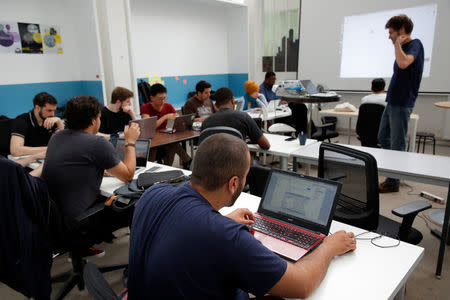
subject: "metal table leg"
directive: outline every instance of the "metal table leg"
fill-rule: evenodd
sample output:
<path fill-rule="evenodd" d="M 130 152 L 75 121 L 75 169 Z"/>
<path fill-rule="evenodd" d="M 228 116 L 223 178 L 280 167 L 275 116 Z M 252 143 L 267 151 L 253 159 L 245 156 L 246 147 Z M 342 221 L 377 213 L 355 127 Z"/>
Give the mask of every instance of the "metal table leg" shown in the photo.
<path fill-rule="evenodd" d="M 448 236 L 449 227 L 450 209 L 450 204 L 449 206 L 450 198 L 450 183 L 449 181 L 449 186 L 445 211 L 443 227 L 442 228 L 442 233 L 439 252 L 437 265 L 436 270 L 436 277 L 440 279 L 441 279 L 442 267 L 445 251 L 446 244 Z"/>

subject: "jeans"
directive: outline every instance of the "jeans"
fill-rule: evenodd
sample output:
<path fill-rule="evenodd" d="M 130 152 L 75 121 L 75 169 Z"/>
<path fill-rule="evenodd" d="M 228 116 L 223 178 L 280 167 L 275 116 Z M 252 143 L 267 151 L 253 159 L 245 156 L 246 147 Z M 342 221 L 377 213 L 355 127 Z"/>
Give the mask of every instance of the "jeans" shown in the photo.
<path fill-rule="evenodd" d="M 388 149 L 401 151 L 405 151 L 406 147 L 406 136 L 408 129 L 408 125 L 411 112 L 412 114 L 413 107 L 407 107 L 391 105 L 392 104 L 388 103 L 383 113 L 380 124 L 378 135 L 378 139 L 383 149 Z M 398 186 L 401 180 L 392 178 L 387 178 L 386 180 L 388 184 L 394 186 Z"/>

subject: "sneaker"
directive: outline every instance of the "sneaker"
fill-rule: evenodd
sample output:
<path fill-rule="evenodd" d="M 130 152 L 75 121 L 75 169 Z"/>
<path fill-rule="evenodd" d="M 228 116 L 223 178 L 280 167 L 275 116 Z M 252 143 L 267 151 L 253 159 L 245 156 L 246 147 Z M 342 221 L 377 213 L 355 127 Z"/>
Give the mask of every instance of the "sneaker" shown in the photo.
<path fill-rule="evenodd" d="M 96 257 L 99 258 L 104 256 L 105 255 L 105 251 L 101 249 L 98 249 L 94 247 L 88 247 L 90 248 L 86 248 L 82 253 L 82 257 L 85 258 L 92 258 Z M 69 252 L 67 260 L 68 262 L 72 262 L 72 254 L 70 253 Z"/>
<path fill-rule="evenodd" d="M 399 192 L 399 187 L 398 185 L 394 186 L 389 184 L 385 181 L 380 184 L 379 185 L 379 193 L 386 193 Z"/>

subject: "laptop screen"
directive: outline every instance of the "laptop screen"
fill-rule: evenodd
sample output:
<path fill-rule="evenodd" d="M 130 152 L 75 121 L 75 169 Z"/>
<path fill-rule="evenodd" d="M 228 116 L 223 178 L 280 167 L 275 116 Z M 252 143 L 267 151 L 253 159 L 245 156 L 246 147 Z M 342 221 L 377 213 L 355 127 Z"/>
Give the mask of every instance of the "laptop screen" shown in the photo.
<path fill-rule="evenodd" d="M 274 214 L 304 220 L 310 223 L 318 224 L 326 227 L 330 220 L 330 215 L 335 207 L 335 198 L 338 192 L 339 184 L 332 182 L 328 182 L 321 179 L 303 176 L 304 175 L 275 171 L 273 169 L 260 206 L 265 210 Z"/>
<path fill-rule="evenodd" d="M 311 80 L 301 80 L 301 83 L 303 87 L 304 87 L 308 94 L 317 94 L 318 92 L 315 86 L 312 82 Z"/>
<path fill-rule="evenodd" d="M 147 163 L 147 159 L 150 145 L 150 140 L 141 139 L 137 139 L 135 143 L 136 162 L 136 166 L 139 167 L 145 167 Z M 121 138 L 120 137 L 117 141 L 116 148 L 116 152 L 121 160 L 124 161 L 125 153 L 125 139 Z"/>

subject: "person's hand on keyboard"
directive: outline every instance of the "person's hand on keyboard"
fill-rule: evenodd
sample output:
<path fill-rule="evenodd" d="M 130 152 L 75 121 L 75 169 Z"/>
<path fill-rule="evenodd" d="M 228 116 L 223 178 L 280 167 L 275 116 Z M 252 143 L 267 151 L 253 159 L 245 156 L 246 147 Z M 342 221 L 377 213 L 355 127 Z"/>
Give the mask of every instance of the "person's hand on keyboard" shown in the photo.
<path fill-rule="evenodd" d="M 254 216 L 252 212 L 248 209 L 244 208 L 238 208 L 226 216 L 232 219 L 236 222 L 245 225 L 250 225 L 254 224 Z"/>
<path fill-rule="evenodd" d="M 345 253 L 356 249 L 356 241 L 355 236 L 353 232 L 348 232 L 341 230 L 325 238 L 321 246 L 322 247 L 326 247 L 327 250 L 331 251 L 333 256 L 340 255 Z"/>

